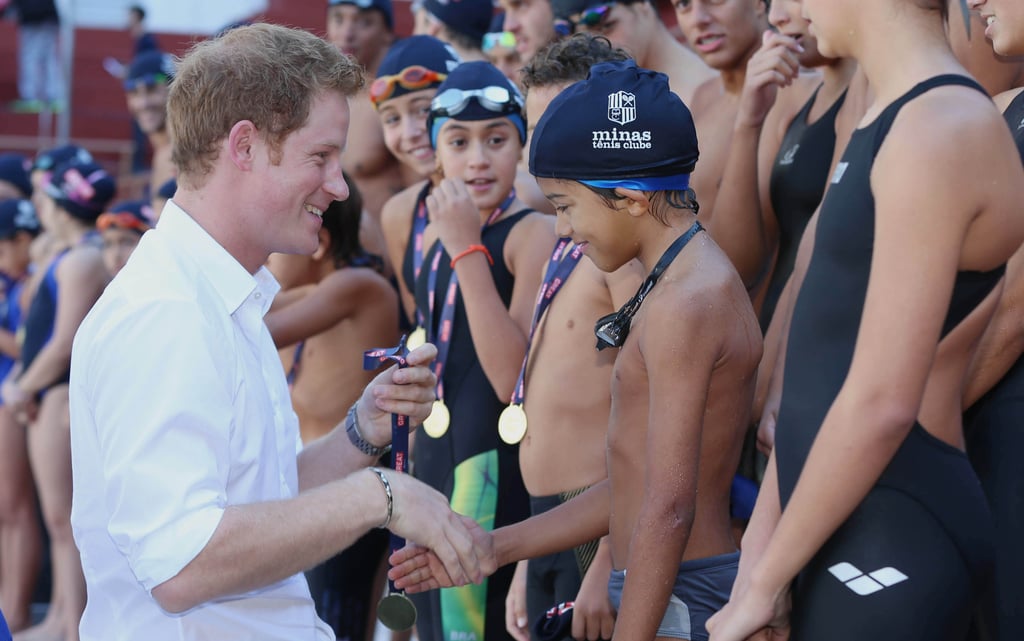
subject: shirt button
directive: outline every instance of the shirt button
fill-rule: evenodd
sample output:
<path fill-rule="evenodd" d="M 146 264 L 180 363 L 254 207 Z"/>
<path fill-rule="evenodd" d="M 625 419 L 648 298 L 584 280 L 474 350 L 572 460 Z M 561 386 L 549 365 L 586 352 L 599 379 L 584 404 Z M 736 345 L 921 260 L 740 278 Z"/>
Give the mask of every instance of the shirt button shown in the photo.
<path fill-rule="evenodd" d="M 262 294 L 260 292 L 256 292 L 254 295 L 254 298 L 258 300 L 262 298 Z"/>

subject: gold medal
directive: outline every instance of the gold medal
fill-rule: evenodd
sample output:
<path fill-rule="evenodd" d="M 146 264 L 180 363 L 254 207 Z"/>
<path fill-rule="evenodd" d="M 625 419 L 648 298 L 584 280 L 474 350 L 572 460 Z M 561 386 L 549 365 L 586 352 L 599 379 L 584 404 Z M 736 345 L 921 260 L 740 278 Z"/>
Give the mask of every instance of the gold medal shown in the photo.
<path fill-rule="evenodd" d="M 418 327 L 410 334 L 406 344 L 409 350 L 414 350 L 426 343 L 426 333 L 423 327 Z"/>
<path fill-rule="evenodd" d="M 525 436 L 527 429 L 527 418 L 525 413 L 521 404 L 512 404 L 505 408 L 500 415 L 498 423 L 498 429 L 501 439 L 506 443 L 512 445 L 519 443 Z"/>
<path fill-rule="evenodd" d="M 431 413 L 423 423 L 423 427 L 428 436 L 435 438 L 439 438 L 447 432 L 450 421 L 450 413 L 443 400 L 439 399 L 434 401 Z"/>

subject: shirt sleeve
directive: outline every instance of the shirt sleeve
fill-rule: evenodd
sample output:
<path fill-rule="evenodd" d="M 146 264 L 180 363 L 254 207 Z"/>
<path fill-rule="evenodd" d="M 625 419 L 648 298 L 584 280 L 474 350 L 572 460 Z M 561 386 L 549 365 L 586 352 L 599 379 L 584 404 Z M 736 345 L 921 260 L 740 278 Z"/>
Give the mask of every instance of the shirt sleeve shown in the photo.
<path fill-rule="evenodd" d="M 232 337 L 225 320 L 205 317 L 195 301 L 151 303 L 106 324 L 93 347 L 89 389 L 103 479 L 102 493 L 109 517 L 108 534 L 128 562 L 137 579 L 148 591 L 176 575 L 206 546 L 225 512 L 229 475 L 234 369 Z"/>

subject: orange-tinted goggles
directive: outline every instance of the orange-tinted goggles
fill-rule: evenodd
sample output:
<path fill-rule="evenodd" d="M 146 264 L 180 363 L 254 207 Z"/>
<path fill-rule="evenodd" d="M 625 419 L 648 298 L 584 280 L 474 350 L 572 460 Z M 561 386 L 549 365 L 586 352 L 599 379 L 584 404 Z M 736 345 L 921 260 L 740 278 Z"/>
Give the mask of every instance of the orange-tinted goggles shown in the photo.
<path fill-rule="evenodd" d="M 443 82 L 448 75 L 417 65 L 407 67 L 397 74 L 379 77 L 371 84 L 369 94 L 371 100 L 375 106 L 394 95 L 395 87 L 399 85 L 410 92 L 426 88 L 433 84 Z"/>
<path fill-rule="evenodd" d="M 120 212 L 116 213 L 108 212 L 99 216 L 96 222 L 97 227 L 101 232 L 111 227 L 135 230 L 143 232 L 151 228 L 149 225 L 132 214 L 127 212 Z"/>

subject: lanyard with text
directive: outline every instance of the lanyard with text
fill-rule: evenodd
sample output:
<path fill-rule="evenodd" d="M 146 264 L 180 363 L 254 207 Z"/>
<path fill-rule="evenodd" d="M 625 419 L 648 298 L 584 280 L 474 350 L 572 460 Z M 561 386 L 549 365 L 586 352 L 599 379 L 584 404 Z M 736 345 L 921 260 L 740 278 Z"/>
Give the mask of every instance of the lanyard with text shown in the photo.
<path fill-rule="evenodd" d="M 420 273 L 424 257 L 424 249 L 423 244 L 424 232 L 428 223 L 428 212 L 425 199 L 430 192 L 432 185 L 428 182 L 418 195 L 412 223 L 412 240 L 413 248 L 412 262 L 414 282 Z M 408 344 L 411 350 L 418 347 L 426 341 L 425 323 L 421 310 L 415 309 L 416 328 L 409 337 Z"/>
<path fill-rule="evenodd" d="M 457 274 L 453 266 L 449 279 L 438 325 L 434 326 L 435 297 L 440 259 L 442 252 L 440 247 L 432 260 L 428 280 L 428 338 L 438 347 L 438 354 L 434 362 L 433 371 L 437 378 L 436 399 L 430 416 L 423 422 L 423 429 L 431 437 L 438 438 L 448 431 L 450 420 L 450 413 L 444 402 L 442 375 L 450 346 L 453 321 L 458 288 Z M 491 213 L 482 227 L 482 231 L 491 226 L 511 205 L 515 200 L 516 194 L 514 188 L 497 208 Z"/>
<path fill-rule="evenodd" d="M 501 413 L 498 424 L 499 434 L 503 441 L 509 444 L 515 444 L 521 441 L 527 431 L 527 419 L 523 407 L 525 394 L 524 383 L 526 370 L 533 338 L 540 321 L 555 296 L 579 262 L 583 254 L 581 245 L 576 245 L 563 257 L 566 248 L 572 241 L 568 238 L 561 238 L 557 242 L 548 265 L 539 291 L 523 361 L 510 403 Z"/>
<path fill-rule="evenodd" d="M 414 625 L 417 615 L 415 607 L 405 594 L 395 589 L 394 583 L 389 580 L 388 594 L 383 597 L 378 605 L 378 617 L 385 626 L 393 630 L 408 630 Z M 392 413 L 392 447 L 391 456 L 393 469 L 402 473 L 408 473 L 409 427 L 409 416 Z M 406 358 L 408 354 L 404 335 L 397 346 L 393 348 L 378 348 L 364 352 L 363 370 L 375 370 L 389 360 L 397 363 L 401 369 L 408 365 Z M 391 531 L 390 538 L 390 550 L 392 554 L 405 545 L 405 540 Z"/>

